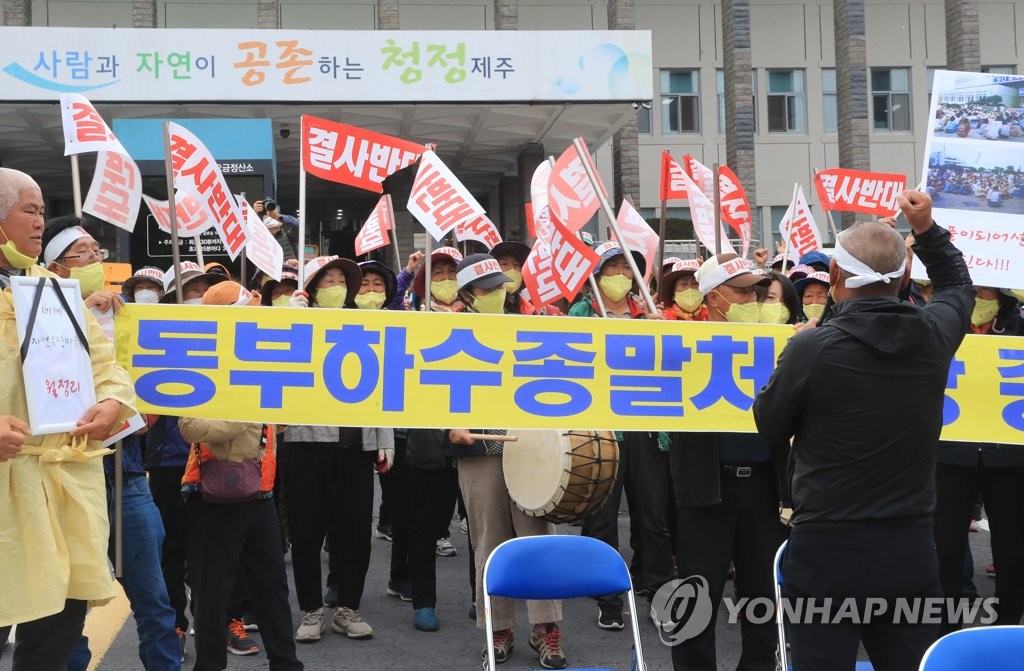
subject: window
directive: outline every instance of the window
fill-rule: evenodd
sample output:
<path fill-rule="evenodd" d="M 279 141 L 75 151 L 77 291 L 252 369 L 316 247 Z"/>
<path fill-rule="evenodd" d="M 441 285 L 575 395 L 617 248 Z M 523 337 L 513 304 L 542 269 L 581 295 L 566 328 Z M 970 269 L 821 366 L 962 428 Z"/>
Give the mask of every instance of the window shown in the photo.
<path fill-rule="evenodd" d="M 645 134 L 652 134 L 652 121 L 651 117 L 652 113 L 652 107 L 649 101 L 641 104 L 637 110 L 637 127 L 638 133 Z"/>
<path fill-rule="evenodd" d="M 804 70 L 767 70 L 767 96 L 768 128 L 769 132 L 806 132 L 806 118 Z"/>
<path fill-rule="evenodd" d="M 717 100 L 718 122 L 718 133 L 724 135 L 726 125 L 725 114 L 724 71 L 721 69 L 716 69 L 716 84 Z M 754 128 L 756 133 L 758 129 L 757 108 L 756 102 L 757 94 L 757 86 L 756 71 L 752 69 L 751 73 L 752 95 L 752 104 L 754 112 Z"/>
<path fill-rule="evenodd" d="M 873 117 L 873 126 L 874 130 L 903 131 L 911 130 L 910 90 L 909 83 L 909 68 L 871 68 L 871 86 Z"/>
<path fill-rule="evenodd" d="M 1007 66 L 983 66 L 980 70 L 984 73 L 1012 75 L 1016 74 L 1016 66 L 1009 65 Z"/>
<path fill-rule="evenodd" d="M 661 117 L 663 133 L 700 133 L 699 109 L 698 71 L 690 70 L 674 71 L 664 70 L 660 72 L 661 86 Z"/>
<path fill-rule="evenodd" d="M 836 133 L 838 128 L 837 88 L 836 83 L 836 70 L 833 68 L 826 68 L 822 70 L 822 93 L 823 115 L 823 130 L 827 133 Z"/>
<path fill-rule="evenodd" d="M 929 104 L 930 107 L 934 84 L 934 78 L 937 71 L 946 69 L 945 66 L 934 67 L 930 66 L 926 68 L 927 82 L 927 88 Z"/>

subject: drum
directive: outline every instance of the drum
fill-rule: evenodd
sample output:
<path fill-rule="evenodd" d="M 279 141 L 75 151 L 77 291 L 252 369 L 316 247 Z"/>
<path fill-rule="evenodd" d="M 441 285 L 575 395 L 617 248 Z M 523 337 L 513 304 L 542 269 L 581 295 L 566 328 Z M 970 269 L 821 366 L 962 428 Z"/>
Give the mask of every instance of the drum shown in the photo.
<path fill-rule="evenodd" d="M 503 465 L 504 477 L 510 496 L 518 508 L 528 515 L 543 518 L 556 523 L 568 523 L 580 520 L 600 509 L 610 493 L 615 481 L 619 461 L 618 446 L 613 433 L 608 431 L 586 431 L 526 430 L 515 432 L 519 442 L 504 444 Z"/>

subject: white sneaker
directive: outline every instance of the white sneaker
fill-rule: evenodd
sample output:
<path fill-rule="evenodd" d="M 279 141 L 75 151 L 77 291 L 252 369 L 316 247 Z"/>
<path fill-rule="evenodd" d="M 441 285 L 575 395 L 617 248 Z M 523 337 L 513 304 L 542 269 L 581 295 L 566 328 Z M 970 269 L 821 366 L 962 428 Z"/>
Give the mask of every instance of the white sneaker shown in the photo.
<path fill-rule="evenodd" d="M 323 607 L 305 612 L 302 622 L 296 633 L 295 640 L 298 642 L 312 642 L 319 641 L 327 626 L 324 609 Z"/>
<path fill-rule="evenodd" d="M 436 541 L 436 555 L 443 557 L 451 557 L 457 555 L 457 550 L 451 543 L 449 538 L 441 538 Z"/>
<path fill-rule="evenodd" d="M 350 638 L 357 639 L 372 637 L 373 633 L 372 627 L 362 619 L 358 611 L 347 607 L 339 607 L 334 615 L 331 628 L 334 633 L 345 634 Z"/>
<path fill-rule="evenodd" d="M 468 526 L 468 518 L 461 520 L 460 525 L 460 532 L 467 535 L 469 531 Z"/>

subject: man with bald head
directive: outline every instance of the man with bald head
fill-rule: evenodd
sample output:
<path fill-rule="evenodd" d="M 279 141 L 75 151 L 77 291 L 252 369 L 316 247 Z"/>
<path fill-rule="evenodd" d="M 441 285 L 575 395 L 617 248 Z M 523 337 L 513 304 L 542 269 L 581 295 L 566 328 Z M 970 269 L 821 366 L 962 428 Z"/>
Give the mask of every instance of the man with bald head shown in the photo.
<path fill-rule="evenodd" d="M 55 277 L 36 263 L 42 249 L 45 205 L 38 185 L 25 173 L 0 167 L 0 346 L 6 355 L 0 359 L 0 509 L 0 576 L 4 577 L 0 597 L 0 640 L 6 640 L 11 625 L 18 624 L 12 670 L 64 669 L 82 631 L 88 602 L 100 604 L 116 596 L 107 558 L 108 524 L 102 460 L 101 441 L 134 412 L 134 391 L 128 375 L 114 359 L 113 347 L 89 311 L 84 311 L 96 402 L 69 433 L 30 435 L 17 327 L 10 288 L 12 276 Z"/>
<path fill-rule="evenodd" d="M 794 508 L 791 539 L 781 564 L 785 598 L 815 599 L 819 607 L 831 596 L 831 608 L 809 619 L 805 616 L 789 628 L 793 669 L 853 669 L 861 640 L 876 669 L 913 669 L 938 633 L 938 619 L 913 624 L 895 614 L 897 601 L 942 597 L 933 533 L 936 445 L 941 430 L 944 393 L 950 362 L 966 333 L 974 302 L 974 289 L 961 253 L 951 244 L 949 232 L 932 222 L 929 195 L 909 190 L 897 199 L 915 237 L 914 252 L 926 267 L 936 293 L 925 307 L 898 301 L 897 291 L 907 279 L 905 243 L 894 229 L 880 222 L 860 223 L 839 234 L 829 271 L 835 310 L 818 328 L 806 329 L 792 338 L 780 357 L 777 368 L 755 402 L 754 413 L 760 434 L 772 445 L 793 441 L 789 480 Z M 855 600 L 857 612 L 837 617 L 846 598 Z M 867 599 L 874 599 L 868 620 Z"/>

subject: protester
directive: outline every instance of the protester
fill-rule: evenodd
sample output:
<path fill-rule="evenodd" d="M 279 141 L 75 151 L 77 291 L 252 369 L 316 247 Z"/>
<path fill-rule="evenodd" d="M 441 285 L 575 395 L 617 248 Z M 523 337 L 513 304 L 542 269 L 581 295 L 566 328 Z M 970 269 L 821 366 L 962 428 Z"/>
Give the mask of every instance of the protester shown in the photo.
<path fill-rule="evenodd" d="M 240 568 L 246 582 L 256 587 L 250 593 L 271 669 L 303 669 L 303 665 L 298 661 L 292 636 L 288 588 L 277 516 L 272 499 L 276 470 L 275 451 L 277 431 L 273 425 L 180 417 L 179 422 L 182 438 L 191 443 L 181 490 L 188 508 L 189 556 L 193 602 L 195 606 L 196 671 L 222 669 L 227 666 L 228 637 L 241 627 L 240 613 L 229 613 L 229 601 Z M 210 289 L 203 297 L 203 305 L 259 306 L 261 297 L 228 280 Z"/>
<path fill-rule="evenodd" d="M 501 457 L 503 443 L 497 440 L 477 440 L 466 429 L 452 429 L 448 433 L 451 454 L 456 457 L 459 485 L 466 503 L 476 568 L 477 628 L 485 628 L 483 601 L 483 570 L 488 556 L 502 542 L 518 536 L 555 534 L 553 523 L 524 514 L 511 500 L 504 478 Z M 504 314 L 506 294 L 505 285 L 512 279 L 503 273 L 496 259 L 488 254 L 475 254 L 467 257 L 458 265 L 456 274 L 461 301 L 472 312 L 488 314 Z M 561 602 L 552 600 L 527 601 L 528 620 L 533 626 L 529 639 L 530 647 L 538 653 L 541 666 L 546 669 L 566 668 L 567 660 L 561 649 L 561 631 L 557 623 L 562 619 Z M 494 635 L 492 643 L 496 663 L 506 662 L 515 645 L 513 628 L 516 623 L 515 605 L 511 599 L 496 597 L 491 600 Z M 505 430 L 490 430 L 483 432 L 501 435 Z M 487 659 L 486 647 L 481 658 Z"/>
<path fill-rule="evenodd" d="M 801 301 L 793 284 L 786 276 L 773 271 L 766 274 L 771 283 L 768 287 L 762 287 L 755 285 L 755 293 L 759 298 L 759 323 L 776 324 L 793 324 L 798 323 L 802 309 Z"/>
<path fill-rule="evenodd" d="M 289 215 L 281 215 L 276 200 L 269 196 L 262 200 L 258 200 L 253 203 L 253 210 L 281 246 L 284 259 L 300 259 L 303 251 L 298 239 L 299 220 Z"/>
<path fill-rule="evenodd" d="M 608 316 L 619 318 L 663 318 L 659 312 L 653 315 L 648 313 L 648 307 L 637 296 L 638 284 L 620 246 L 615 242 L 605 242 L 597 245 L 595 251 L 600 258 L 594 274 L 601 298 Z M 567 315 L 588 317 L 602 314 L 597 298 L 593 296 L 576 301 L 570 308 Z M 635 250 L 630 251 L 642 274 L 646 266 L 646 262 L 641 254 Z"/>
<path fill-rule="evenodd" d="M 781 567 L 786 598 L 833 599 L 820 619 L 803 618 L 788 624 L 794 670 L 852 668 L 861 641 L 876 669 L 914 669 L 938 633 L 938 625 L 898 619 L 896 600 L 942 597 L 931 517 L 935 511 L 935 448 L 942 425 L 943 401 L 951 361 L 966 332 L 975 295 L 967 268 L 946 230 L 932 222 L 931 200 L 925 193 L 906 191 L 896 199 L 915 236 L 914 252 L 924 264 L 935 288 L 933 300 L 923 308 L 896 298 L 907 268 L 904 241 L 892 228 L 881 222 L 860 223 L 838 235 L 830 275 L 835 304 L 833 314 L 817 328 L 804 329 L 788 342 L 769 381 L 755 401 L 754 416 L 761 435 L 773 445 L 792 443 L 793 532 Z M 870 618 L 835 618 L 845 599 L 879 599 L 885 607 Z"/>
<path fill-rule="evenodd" d="M 772 565 L 775 551 L 787 534 L 778 514 L 780 504 L 786 497 L 783 482 L 787 462 L 785 445 L 770 445 L 754 433 L 673 433 L 670 464 L 677 509 L 678 576 L 702 576 L 706 579 L 713 610 L 711 620 L 715 622 L 731 562 L 735 567 L 736 598 L 773 598 Z M 696 275 L 704 297 L 710 322 L 757 323 L 761 315 L 754 287 L 770 288 L 771 278 L 752 270 L 748 262 L 734 254 L 720 254 L 705 261 Z M 774 670 L 776 633 L 773 621 L 757 624 L 746 618 L 741 623 L 742 650 L 739 669 Z M 671 648 L 674 670 L 717 670 L 715 627 L 711 627 Z"/>
<path fill-rule="evenodd" d="M 703 303 L 703 296 L 700 291 L 695 275 L 700 266 L 699 262 L 695 260 L 679 260 L 662 276 L 658 298 L 665 319 L 672 320 L 697 321 L 707 321 L 707 310 Z"/>
<path fill-rule="evenodd" d="M 133 275 L 124 281 L 121 292 L 125 302 L 144 304 L 158 303 L 164 292 L 163 278 L 165 272 L 154 266 L 145 266 L 136 271 Z"/>
<path fill-rule="evenodd" d="M 125 303 L 121 296 L 105 289 L 105 278 L 102 261 L 106 259 L 107 253 L 84 227 L 85 221 L 73 215 L 67 215 L 49 220 L 43 232 L 43 262 L 47 269 L 58 277 L 75 279 L 80 282 L 86 307 L 105 313 L 113 313 Z"/>
<path fill-rule="evenodd" d="M 264 274 L 260 288 L 261 300 L 263 306 L 287 307 L 292 296 L 298 289 L 298 277 L 295 268 L 286 264 L 282 267 L 280 281 Z"/>
<path fill-rule="evenodd" d="M 411 253 L 408 258 L 407 264 L 399 273 L 397 277 L 397 287 L 394 295 L 389 304 L 388 309 L 397 311 L 407 309 L 406 301 L 409 289 L 414 279 L 417 269 L 425 257 L 424 253 L 418 250 Z"/>
<path fill-rule="evenodd" d="M 464 305 L 458 298 L 458 284 L 456 280 L 456 267 L 463 259 L 462 254 L 456 249 L 452 247 L 443 247 L 432 251 L 431 256 L 431 270 L 429 311 L 460 312 L 464 310 Z M 422 309 L 426 289 L 425 264 L 421 264 L 412 282 L 413 294 L 412 306 L 414 310 Z"/>
<path fill-rule="evenodd" d="M 0 405 L 6 414 L 0 415 L 0 538 L 0 569 L 4 582 L 4 598 L 0 600 L 0 641 L 7 641 L 12 625 L 17 625 L 13 671 L 57 670 L 65 667 L 81 637 L 88 603 L 99 605 L 116 597 L 108 556 L 109 526 L 101 456 L 107 454 L 100 442 L 134 413 L 135 395 L 128 375 L 115 360 L 113 347 L 89 311 L 85 311 L 85 328 L 96 400 L 70 432 L 31 436 L 22 367 L 17 355 L 5 358 Z M 20 344 L 10 288 L 11 277 L 55 277 L 36 263 L 43 251 L 44 201 L 39 187 L 27 173 L 0 167 L 0 287 L 0 334 L 8 352 L 19 352 Z"/>
<path fill-rule="evenodd" d="M 803 317 L 802 321 L 813 319 L 820 322 L 828 300 L 830 285 L 829 274 L 825 272 L 815 272 L 793 282 L 794 288 L 799 299 L 801 312 Z"/>

